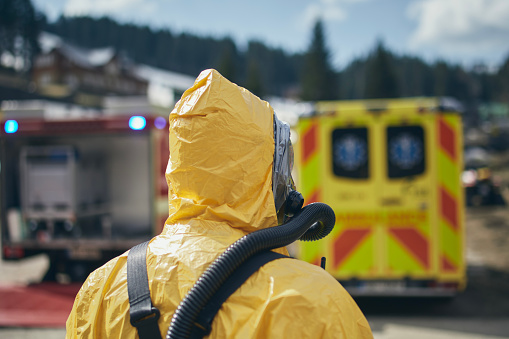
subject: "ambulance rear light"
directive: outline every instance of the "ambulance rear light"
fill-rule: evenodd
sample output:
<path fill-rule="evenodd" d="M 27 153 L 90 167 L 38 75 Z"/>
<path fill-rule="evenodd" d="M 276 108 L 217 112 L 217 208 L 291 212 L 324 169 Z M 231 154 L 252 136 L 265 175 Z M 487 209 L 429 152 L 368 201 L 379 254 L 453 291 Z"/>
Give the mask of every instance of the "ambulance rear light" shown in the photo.
<path fill-rule="evenodd" d="M 17 132 L 19 127 L 18 122 L 15 120 L 7 120 L 4 125 L 4 129 L 6 133 L 10 133 L 11 134 Z"/>
<path fill-rule="evenodd" d="M 26 256 L 23 248 L 15 246 L 10 246 L 6 245 L 3 249 L 5 259 L 20 259 Z"/>
<path fill-rule="evenodd" d="M 462 182 L 464 187 L 470 187 L 475 185 L 477 180 L 477 175 L 475 171 L 473 170 L 466 170 L 468 171 L 464 171 L 461 176 Z"/>

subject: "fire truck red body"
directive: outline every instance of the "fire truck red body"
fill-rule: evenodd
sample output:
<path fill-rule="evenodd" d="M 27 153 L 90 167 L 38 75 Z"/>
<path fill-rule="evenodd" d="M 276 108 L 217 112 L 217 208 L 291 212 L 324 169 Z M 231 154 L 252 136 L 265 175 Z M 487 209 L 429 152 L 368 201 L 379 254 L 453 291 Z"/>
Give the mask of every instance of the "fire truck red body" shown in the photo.
<path fill-rule="evenodd" d="M 167 216 L 167 187 L 164 175 L 168 158 L 168 132 L 167 117 L 148 113 L 114 114 L 39 103 L 32 104 L 11 103 L 11 107 L 4 105 L 0 124 L 1 174 L 1 196 L 2 254 L 4 259 L 18 259 L 45 252 L 49 257 L 51 266 L 45 278 L 52 279 L 64 275 L 73 280 L 83 280 L 90 271 L 135 245 L 159 233 Z"/>

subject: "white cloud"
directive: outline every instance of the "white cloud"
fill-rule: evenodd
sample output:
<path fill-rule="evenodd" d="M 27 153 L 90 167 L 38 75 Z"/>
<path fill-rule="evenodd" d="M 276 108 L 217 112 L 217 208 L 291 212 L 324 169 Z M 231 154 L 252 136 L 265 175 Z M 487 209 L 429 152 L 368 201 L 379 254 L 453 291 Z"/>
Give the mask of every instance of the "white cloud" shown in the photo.
<path fill-rule="evenodd" d="M 320 0 L 312 3 L 307 6 L 304 13 L 304 22 L 308 27 L 312 25 L 319 18 L 325 21 L 337 22 L 345 20 L 347 17 L 347 10 L 345 9 L 345 5 L 350 4 L 368 1 L 370 0 Z"/>
<path fill-rule="evenodd" d="M 86 1 L 80 0 L 68 0 L 64 9 L 64 14 L 69 16 L 88 15 L 112 15 L 136 9 L 139 13 L 140 9 L 144 12 L 146 12 L 147 8 L 153 8 L 153 6 L 147 6 L 149 4 L 143 0 L 90 0 Z"/>
<path fill-rule="evenodd" d="M 322 2 L 329 3 L 358 3 L 362 2 L 371 1 L 369 0 L 322 0 Z"/>
<path fill-rule="evenodd" d="M 308 6 L 305 11 L 304 20 L 306 26 L 310 26 L 319 18 L 325 21 L 343 21 L 346 17 L 346 12 L 340 7 L 334 4 L 328 4 L 324 2 L 320 3 L 313 3 Z"/>
<path fill-rule="evenodd" d="M 34 0 L 32 1 L 37 10 L 42 11 L 48 18 L 48 19 L 52 21 L 57 19 L 61 13 L 60 10 L 60 3 L 52 1 L 38 0 Z"/>
<path fill-rule="evenodd" d="M 369 0 L 321 0 L 322 3 L 331 4 L 338 4 L 353 3 L 364 2 Z"/>
<path fill-rule="evenodd" d="M 419 0 L 410 4 L 407 13 L 408 17 L 417 21 L 418 25 L 416 30 L 411 36 L 409 43 L 411 48 L 417 49 L 426 48 L 438 49 L 447 54 L 458 53 L 486 53 L 503 50 L 507 51 L 509 47 L 509 1 L 505 0 Z"/>

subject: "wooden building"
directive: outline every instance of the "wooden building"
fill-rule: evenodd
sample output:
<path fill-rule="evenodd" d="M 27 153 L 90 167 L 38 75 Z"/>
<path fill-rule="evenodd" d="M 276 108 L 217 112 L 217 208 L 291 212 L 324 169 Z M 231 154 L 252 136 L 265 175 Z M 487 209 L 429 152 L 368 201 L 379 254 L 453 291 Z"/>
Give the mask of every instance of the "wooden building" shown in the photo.
<path fill-rule="evenodd" d="M 62 98 L 67 97 L 72 97 L 75 103 L 87 106 L 100 106 L 104 96 L 147 96 L 148 81 L 135 73 L 135 64 L 127 58 L 110 47 L 98 49 L 86 49 L 74 46 L 65 42 L 61 38 L 44 32 L 46 36 L 42 37 L 42 53 L 35 58 L 32 74 L 32 78 L 36 91 L 46 96 Z"/>

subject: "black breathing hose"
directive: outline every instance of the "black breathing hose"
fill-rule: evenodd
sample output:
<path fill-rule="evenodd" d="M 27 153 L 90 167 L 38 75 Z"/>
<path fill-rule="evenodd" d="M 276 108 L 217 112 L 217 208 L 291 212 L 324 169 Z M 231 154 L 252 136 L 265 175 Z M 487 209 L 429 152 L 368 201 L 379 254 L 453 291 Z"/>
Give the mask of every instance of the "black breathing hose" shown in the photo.
<path fill-rule="evenodd" d="M 283 247 L 297 240 L 310 241 L 318 240 L 328 235 L 335 225 L 335 215 L 333 211 L 328 205 L 321 203 L 313 203 L 305 207 L 300 211 L 286 224 L 256 231 L 246 235 L 232 244 L 208 267 L 178 306 L 174 314 L 165 339 L 176 339 L 189 338 L 194 324 L 199 313 L 225 281 L 242 263 L 254 254 L 267 250 Z"/>

